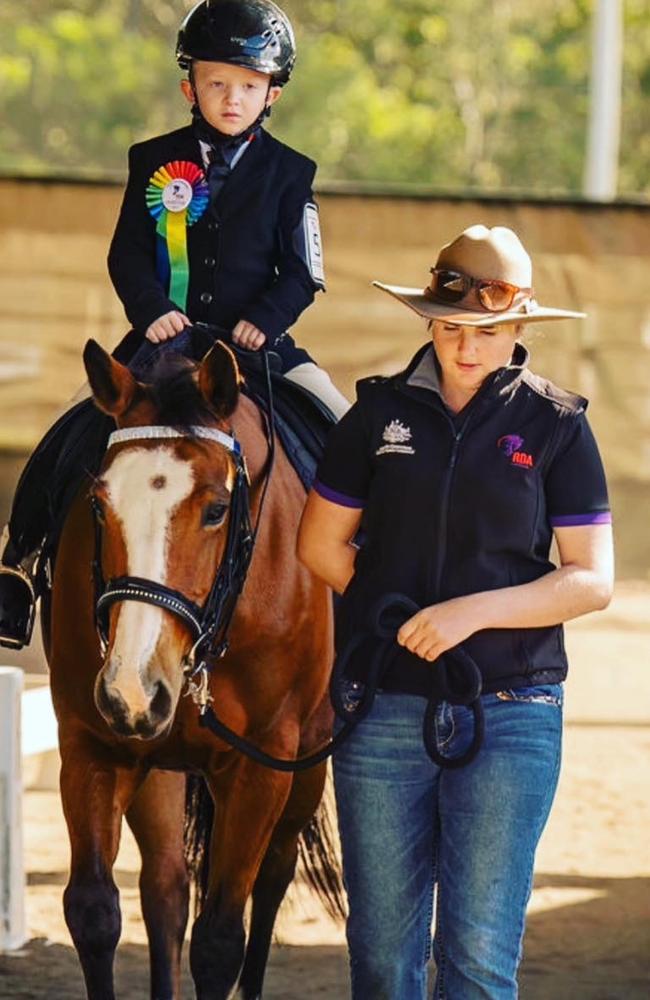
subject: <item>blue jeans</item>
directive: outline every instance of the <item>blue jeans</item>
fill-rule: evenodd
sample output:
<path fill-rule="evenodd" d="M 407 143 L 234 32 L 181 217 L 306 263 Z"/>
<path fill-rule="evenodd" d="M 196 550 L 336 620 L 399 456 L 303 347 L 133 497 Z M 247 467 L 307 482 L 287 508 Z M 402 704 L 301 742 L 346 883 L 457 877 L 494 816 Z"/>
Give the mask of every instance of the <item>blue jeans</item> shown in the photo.
<path fill-rule="evenodd" d="M 349 901 L 348 936 L 353 1000 L 425 1000 L 435 886 L 436 890 L 434 954 L 438 971 L 433 996 L 438 1000 L 511 1000 L 517 996 L 516 974 L 521 956 L 526 906 L 531 890 L 534 856 L 555 792 L 561 762 L 562 685 L 549 685 L 483 696 L 486 732 L 483 746 L 474 762 L 457 770 L 439 770 L 425 753 L 422 737 L 423 699 L 412 695 L 378 693 L 372 710 L 334 757 L 334 775 L 345 880 Z M 466 708 L 441 704 L 434 723 L 438 747 L 447 755 L 456 755 L 470 744 L 472 716 Z"/>

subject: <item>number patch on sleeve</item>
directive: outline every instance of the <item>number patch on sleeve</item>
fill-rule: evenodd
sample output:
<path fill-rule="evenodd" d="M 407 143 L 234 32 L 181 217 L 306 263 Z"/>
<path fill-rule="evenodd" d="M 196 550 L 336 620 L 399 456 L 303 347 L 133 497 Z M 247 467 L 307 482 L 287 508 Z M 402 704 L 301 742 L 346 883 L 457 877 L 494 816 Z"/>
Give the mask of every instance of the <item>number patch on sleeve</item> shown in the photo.
<path fill-rule="evenodd" d="M 303 225 L 307 258 L 306 262 L 313 280 L 319 284 L 324 286 L 325 280 L 324 266 L 318 209 L 315 203 L 305 203 L 303 218 Z"/>

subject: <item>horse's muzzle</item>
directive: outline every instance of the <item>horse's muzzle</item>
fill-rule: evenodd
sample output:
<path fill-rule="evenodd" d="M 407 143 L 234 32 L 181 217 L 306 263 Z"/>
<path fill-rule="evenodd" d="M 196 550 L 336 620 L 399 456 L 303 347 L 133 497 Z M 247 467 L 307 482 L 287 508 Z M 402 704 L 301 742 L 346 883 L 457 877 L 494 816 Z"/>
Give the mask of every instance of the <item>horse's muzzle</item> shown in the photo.
<path fill-rule="evenodd" d="M 173 706 L 172 698 L 165 684 L 161 681 L 156 682 L 154 693 L 147 709 L 133 713 L 119 691 L 106 682 L 106 678 L 100 676 L 96 684 L 95 699 L 98 710 L 113 732 L 121 737 L 151 740 L 166 734 L 173 718 L 172 710 Z"/>

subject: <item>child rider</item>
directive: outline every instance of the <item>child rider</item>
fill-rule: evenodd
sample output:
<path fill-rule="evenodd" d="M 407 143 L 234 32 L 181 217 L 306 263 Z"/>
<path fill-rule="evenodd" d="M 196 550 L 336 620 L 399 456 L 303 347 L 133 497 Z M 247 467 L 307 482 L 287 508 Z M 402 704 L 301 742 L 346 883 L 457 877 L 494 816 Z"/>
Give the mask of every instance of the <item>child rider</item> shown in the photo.
<path fill-rule="evenodd" d="M 111 278 L 135 331 L 131 338 L 159 343 L 175 336 L 191 323 L 208 323 L 228 331 L 235 344 L 255 351 L 265 345 L 280 355 L 284 375 L 314 391 L 339 418 L 350 405 L 302 348 L 298 348 L 287 331 L 325 285 L 317 210 L 312 191 L 316 163 L 270 136 L 261 126 L 290 76 L 295 59 L 294 35 L 288 17 L 270 0 L 203 0 L 188 14 L 179 30 L 176 59 L 189 76 L 180 85 L 192 109 L 192 125 L 133 146 L 129 155 L 129 179 L 108 259 Z"/>

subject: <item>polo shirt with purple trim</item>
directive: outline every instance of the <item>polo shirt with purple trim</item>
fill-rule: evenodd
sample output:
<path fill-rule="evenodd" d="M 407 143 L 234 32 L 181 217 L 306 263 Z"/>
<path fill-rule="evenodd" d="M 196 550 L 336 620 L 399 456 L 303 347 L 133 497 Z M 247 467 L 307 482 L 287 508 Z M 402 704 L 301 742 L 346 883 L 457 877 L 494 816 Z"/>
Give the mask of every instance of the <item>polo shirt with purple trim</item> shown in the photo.
<path fill-rule="evenodd" d="M 550 552 L 553 530 L 611 521 L 605 476 L 598 449 L 585 415 L 586 400 L 562 390 L 527 370 L 528 352 L 518 344 L 511 364 L 490 376 L 465 410 L 453 415 L 443 403 L 433 349 L 427 344 L 399 376 L 361 380 L 357 387 L 357 401 L 332 431 L 314 483 L 315 492 L 332 503 L 363 510 L 364 541 L 356 558 L 354 575 L 337 612 L 337 647 L 348 641 L 380 598 L 389 593 L 403 593 L 422 606 L 471 593 L 527 583 L 553 570 Z M 463 643 L 482 671 L 485 690 L 563 680 L 567 667 L 560 624 L 546 628 L 483 630 Z M 398 654 L 396 663 L 408 660 L 410 653 Z"/>

